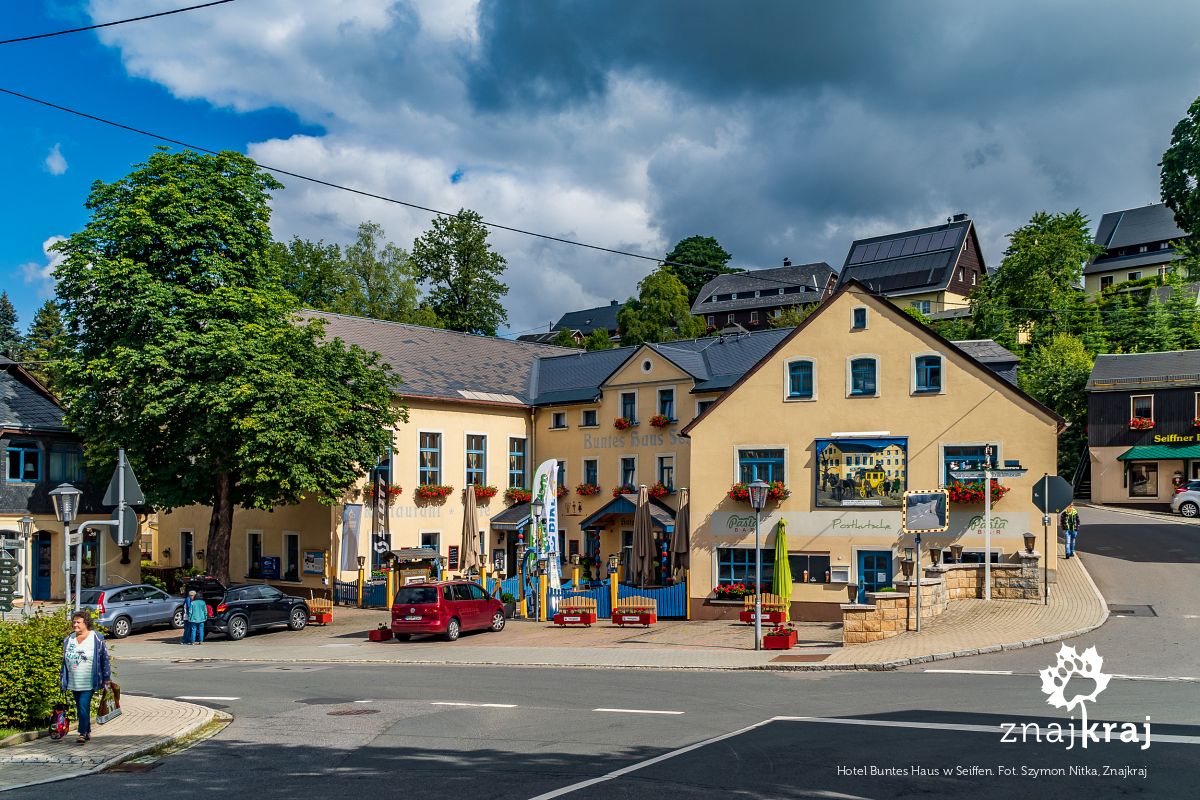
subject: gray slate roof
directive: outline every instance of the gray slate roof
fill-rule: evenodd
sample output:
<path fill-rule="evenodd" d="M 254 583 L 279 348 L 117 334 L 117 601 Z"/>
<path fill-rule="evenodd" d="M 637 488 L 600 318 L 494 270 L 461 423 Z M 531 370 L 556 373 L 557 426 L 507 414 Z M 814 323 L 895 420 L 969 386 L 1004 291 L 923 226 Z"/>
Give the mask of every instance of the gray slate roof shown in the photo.
<path fill-rule="evenodd" d="M 696 382 L 692 392 L 719 391 L 728 388 L 785 337 L 792 328 L 779 328 L 734 336 L 714 337 L 646 345 L 693 377 Z M 577 351 L 571 355 L 539 358 L 533 398 L 535 404 L 546 405 L 591 401 L 600 395 L 600 386 L 637 351 L 638 347 L 623 347 L 609 350 L 588 352 Z"/>
<path fill-rule="evenodd" d="M 1120 391 L 1133 388 L 1169 388 L 1185 386 L 1200 386 L 1200 349 L 1132 354 L 1115 354 L 1097 355 L 1087 386 L 1087 391 Z"/>
<path fill-rule="evenodd" d="M 1011 362 L 1018 362 L 1020 358 L 991 339 L 984 339 L 980 340 L 956 340 L 951 342 L 977 361 L 984 364 Z"/>
<path fill-rule="evenodd" d="M 0 357 L 0 429 L 26 430 L 32 432 L 67 432 L 61 407 L 30 381 L 9 358 Z"/>
<path fill-rule="evenodd" d="M 1095 242 L 1106 248 L 1107 252 L 1096 257 L 1085 266 L 1083 274 L 1090 274 L 1128 268 L 1165 263 L 1178 257 L 1173 249 L 1128 254 L 1120 257 L 1114 253 L 1119 249 L 1185 238 L 1187 234 L 1177 226 L 1173 213 L 1165 204 L 1160 203 L 1104 214 L 1098 225 Z"/>
<path fill-rule="evenodd" d="M 832 276 L 836 276 L 836 271 L 826 262 L 815 262 L 809 264 L 795 265 L 730 274 L 718 275 L 702 287 L 691 310 L 693 314 L 702 315 L 729 312 L 749 308 L 768 306 L 785 306 L 819 302 Z M 717 300 L 726 295 L 737 296 Z"/>
<path fill-rule="evenodd" d="M 860 281 L 876 293 L 886 295 L 900 292 L 931 291 L 944 289 L 952 279 L 964 239 L 969 233 L 972 223 L 970 218 L 942 225 L 853 241 L 839 276 L 839 287 L 852 279 Z"/>
<path fill-rule="evenodd" d="M 306 318 L 318 318 L 326 321 L 326 336 L 358 345 L 368 351 L 377 352 L 404 379 L 398 393 L 405 396 L 439 397 L 460 400 L 483 400 L 528 404 L 531 371 L 537 356 L 576 352 L 570 349 L 331 313 L 305 310 L 301 315 Z"/>
<path fill-rule="evenodd" d="M 624 305 L 613 299 L 609 305 L 569 312 L 565 313 L 551 329 L 555 331 L 565 329 L 578 331 L 585 336 L 595 329 L 600 328 L 610 332 L 617 330 L 617 314 Z"/>

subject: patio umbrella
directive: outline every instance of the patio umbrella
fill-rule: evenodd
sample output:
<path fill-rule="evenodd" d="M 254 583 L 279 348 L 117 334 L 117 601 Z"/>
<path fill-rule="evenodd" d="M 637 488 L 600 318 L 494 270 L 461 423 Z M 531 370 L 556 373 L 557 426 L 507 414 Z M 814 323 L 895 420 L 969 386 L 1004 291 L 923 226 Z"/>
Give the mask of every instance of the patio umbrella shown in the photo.
<path fill-rule="evenodd" d="M 690 513 L 688 489 L 682 487 L 679 491 L 679 504 L 675 519 L 675 524 L 670 543 L 673 567 L 673 575 L 678 582 L 689 568 L 690 544 Z"/>
<path fill-rule="evenodd" d="M 632 581 L 643 588 L 650 574 L 655 545 L 650 512 L 648 491 L 646 485 L 639 486 L 635 510 L 632 549 Z"/>
<path fill-rule="evenodd" d="M 792 578 L 788 556 L 788 552 L 786 532 L 786 521 L 782 519 L 778 523 L 775 543 L 774 566 L 772 585 L 772 593 L 780 596 L 785 602 L 785 620 L 789 620 L 790 604 L 790 598 L 792 586 Z"/>
<path fill-rule="evenodd" d="M 459 566 L 464 576 L 473 567 L 477 572 L 481 564 L 478 551 L 479 545 L 477 533 L 477 518 L 475 496 L 473 485 L 468 485 L 465 490 L 464 499 L 464 511 L 461 548 L 459 560 Z"/>

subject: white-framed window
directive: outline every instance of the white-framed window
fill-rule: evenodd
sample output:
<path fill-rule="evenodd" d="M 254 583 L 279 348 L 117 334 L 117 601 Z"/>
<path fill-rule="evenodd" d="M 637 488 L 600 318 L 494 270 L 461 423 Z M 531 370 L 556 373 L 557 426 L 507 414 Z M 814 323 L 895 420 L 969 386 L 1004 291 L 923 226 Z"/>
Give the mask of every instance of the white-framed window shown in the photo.
<path fill-rule="evenodd" d="M 939 394 L 944 392 L 944 357 L 939 353 L 933 352 L 913 353 L 911 364 L 911 382 L 910 391 L 914 394 Z"/>
<path fill-rule="evenodd" d="M 712 405 L 715 403 L 715 400 L 698 400 L 696 403 L 696 416 L 698 417 Z"/>
<path fill-rule="evenodd" d="M 851 330 L 865 330 L 868 326 L 868 309 L 864 306 L 859 306 L 851 308 Z"/>
<path fill-rule="evenodd" d="M 526 438 L 509 437 L 509 446 L 508 487 L 513 488 L 520 488 L 526 486 L 527 454 L 527 442 Z"/>
<path fill-rule="evenodd" d="M 621 416 L 626 419 L 632 421 L 637 421 L 637 391 L 631 391 L 620 393 L 620 408 Z"/>
<path fill-rule="evenodd" d="M 465 482 L 469 485 L 486 485 L 486 460 L 487 438 L 485 434 L 465 434 Z"/>
<path fill-rule="evenodd" d="M 707 326 L 711 328 L 715 327 L 715 315 L 708 315 L 706 319 Z"/>
<path fill-rule="evenodd" d="M 1143 274 L 1140 271 L 1128 272 L 1128 280 L 1132 281 L 1135 280 L 1139 280 Z"/>
<path fill-rule="evenodd" d="M 732 313 L 727 315 L 727 324 L 731 325 L 735 324 L 736 315 Z"/>
<path fill-rule="evenodd" d="M 442 436 L 441 432 L 421 431 L 419 437 L 418 484 L 441 484 L 442 448 Z"/>
<path fill-rule="evenodd" d="M 566 412 L 552 412 L 551 429 L 557 430 L 567 428 L 566 416 Z"/>
<path fill-rule="evenodd" d="M 246 534 L 247 538 L 246 561 L 246 578 L 262 578 L 262 567 L 261 560 L 263 556 L 263 534 L 261 530 L 248 530 Z"/>
<path fill-rule="evenodd" d="M 665 454 L 656 456 L 657 468 L 657 481 L 669 489 L 673 490 L 675 485 L 675 458 L 674 454 Z"/>
<path fill-rule="evenodd" d="M 921 313 L 927 315 L 931 314 L 931 301 L 926 299 L 927 300 L 916 300 L 910 302 L 910 306 Z"/>
<path fill-rule="evenodd" d="M 879 397 L 879 360 L 878 356 L 866 354 L 849 357 L 846 362 L 846 396 L 851 397 Z"/>
<path fill-rule="evenodd" d="M 581 411 L 581 418 L 580 427 L 598 427 L 598 413 L 597 409 L 585 409 Z"/>
<path fill-rule="evenodd" d="M 1100 287 L 1103 291 L 1103 289 L 1108 288 L 1112 286 L 1114 282 L 1114 276 L 1110 275 L 1100 276 Z"/>
<path fill-rule="evenodd" d="M 666 417 L 672 420 L 676 419 L 675 412 L 675 392 L 674 388 L 660 388 L 658 391 L 658 414 Z"/>
<path fill-rule="evenodd" d="M 757 310 L 755 310 L 750 312 L 749 319 L 750 323 L 755 324 L 759 323 L 759 314 Z"/>
<path fill-rule="evenodd" d="M 1130 398 L 1130 407 L 1131 411 L 1130 416 L 1133 419 L 1143 419 L 1154 420 L 1154 395 L 1132 395 Z"/>
<path fill-rule="evenodd" d="M 619 461 L 619 471 L 618 484 L 637 487 L 637 456 L 622 456 Z"/>
<path fill-rule="evenodd" d="M 296 532 L 285 532 L 283 533 L 282 564 L 282 581 L 300 582 L 300 534 Z"/>
<path fill-rule="evenodd" d="M 756 446 L 740 446 L 735 448 L 735 480 L 742 483 L 749 483 L 760 479 L 769 483 L 775 481 L 786 482 L 787 447 L 778 445 L 760 445 Z"/>
<path fill-rule="evenodd" d="M 781 317 L 783 312 L 782 308 L 777 308 L 771 311 L 771 316 L 777 318 Z M 782 288 L 779 292 L 782 293 Z"/>
<path fill-rule="evenodd" d="M 785 401 L 808 401 L 816 399 L 817 379 L 815 358 L 806 356 L 789 359 L 784 363 Z"/>

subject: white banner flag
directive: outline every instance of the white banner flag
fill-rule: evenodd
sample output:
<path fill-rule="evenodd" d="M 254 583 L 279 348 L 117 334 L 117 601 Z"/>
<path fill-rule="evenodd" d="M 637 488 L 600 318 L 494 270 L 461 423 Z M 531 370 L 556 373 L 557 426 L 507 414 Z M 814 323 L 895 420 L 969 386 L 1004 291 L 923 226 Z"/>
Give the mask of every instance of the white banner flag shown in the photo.
<path fill-rule="evenodd" d="M 343 508 L 342 533 L 340 548 L 340 569 L 344 571 L 357 571 L 358 567 L 359 543 L 359 535 L 363 508 L 362 504 L 345 504 Z"/>
<path fill-rule="evenodd" d="M 548 617 L 555 613 L 557 606 L 556 593 L 561 587 L 561 569 L 558 536 L 558 465 L 556 460 L 547 460 L 538 467 L 535 473 L 532 490 L 534 500 L 541 502 L 543 511 L 541 517 L 535 521 L 535 538 L 534 542 L 538 556 L 547 558 L 547 568 L 548 586 L 551 591 L 551 595 L 548 601 Z"/>

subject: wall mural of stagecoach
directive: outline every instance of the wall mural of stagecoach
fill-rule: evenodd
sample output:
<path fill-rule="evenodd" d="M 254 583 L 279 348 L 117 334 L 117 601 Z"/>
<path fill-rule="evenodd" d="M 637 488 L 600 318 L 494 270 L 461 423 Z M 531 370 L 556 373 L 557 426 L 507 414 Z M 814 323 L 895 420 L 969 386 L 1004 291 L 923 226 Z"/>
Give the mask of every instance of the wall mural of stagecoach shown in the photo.
<path fill-rule="evenodd" d="M 900 508 L 907 485 L 907 437 L 847 437 L 816 440 L 817 478 L 816 507 L 875 507 Z"/>

